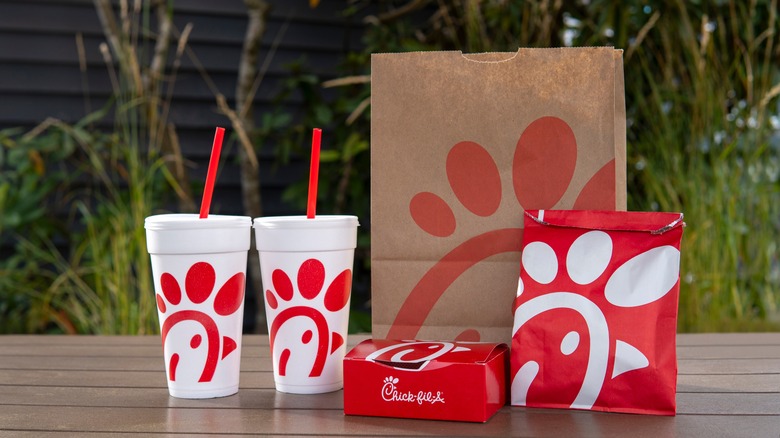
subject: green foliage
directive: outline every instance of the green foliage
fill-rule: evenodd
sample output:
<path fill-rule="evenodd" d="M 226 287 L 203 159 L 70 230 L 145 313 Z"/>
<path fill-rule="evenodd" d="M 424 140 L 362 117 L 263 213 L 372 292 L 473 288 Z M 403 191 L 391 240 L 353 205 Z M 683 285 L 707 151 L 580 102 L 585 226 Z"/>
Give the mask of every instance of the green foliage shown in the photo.
<path fill-rule="evenodd" d="M 780 126 L 775 85 L 780 77 L 778 66 L 777 2 L 757 2 L 751 9 L 740 3 L 704 4 L 677 3 L 647 6 L 628 15 L 628 35 L 635 35 L 657 15 L 645 38 L 626 53 L 626 86 L 629 122 L 629 209 L 684 211 L 688 225 L 683 240 L 681 267 L 680 327 L 681 331 L 718 331 L 780 328 L 780 262 L 777 245 L 780 227 Z"/>
<path fill-rule="evenodd" d="M 3 172 L 0 187 L 9 184 L 16 188 L 2 197 L 3 220 L 2 240 L 14 246 L 14 253 L 0 264 L 0 290 L 4 291 L 0 316 L 0 331 L 124 334 L 153 333 L 158 331 L 150 270 L 145 245 L 143 220 L 161 200 L 167 188 L 162 160 L 142 153 L 115 133 L 105 134 L 87 127 L 89 122 L 105 114 L 101 111 L 73 126 L 51 119 L 23 136 L 14 131 L 2 133 L 0 156 L 6 157 L 9 170 Z"/>
<path fill-rule="evenodd" d="M 9 213 L 0 220 L 1 241 L 13 245 L 12 256 L 0 262 L 0 289 L 4 294 L 0 308 L 0 331 L 120 334 L 144 334 L 158 331 L 152 276 L 145 241 L 144 220 L 174 191 L 182 193 L 181 187 L 166 165 L 182 158 L 163 153 L 171 126 L 166 122 L 167 109 L 163 109 L 159 91 L 163 75 L 139 61 L 148 58 L 152 44 L 147 31 L 149 4 L 122 16 L 122 22 L 110 39 L 115 65 L 109 60 L 108 71 L 114 91 L 113 99 L 107 107 L 71 125 L 50 118 L 25 135 L 15 130 L 0 134 L 3 176 L 0 180 L 0 207 Z M 93 125 L 105 117 L 113 112 L 114 130 L 104 133 Z M 108 46 L 103 46 L 104 57 L 111 58 Z"/>
<path fill-rule="evenodd" d="M 18 138 L 19 131 L 15 129 L 0 131 L 0 164 L 5 170 L 0 175 L 0 209 L 3 213 L 0 217 L 0 232 L 6 229 L 23 230 L 31 223 L 43 221 L 51 228 L 56 227 L 46 216 L 45 208 L 47 197 L 62 180 L 66 179 L 66 171 L 61 165 L 47 166 L 46 162 L 59 163 L 74 152 L 72 145 L 61 145 L 61 135 L 48 135 L 36 141 L 26 136 Z"/>
<path fill-rule="evenodd" d="M 62 163 L 74 153 L 71 145 L 61 145 L 62 136 L 53 132 L 37 138 L 33 135 L 21 135 L 18 129 L 0 130 L 0 166 L 3 170 L 0 174 L 0 212 L 0 243 L 11 247 L 13 252 L 0 263 L 0 289 L 2 296 L 0 303 L 0 332 L 26 332 L 43 330 L 54 318 L 40 292 L 47 287 L 49 278 L 41 273 L 41 261 L 30 253 L 27 242 L 40 243 L 64 235 L 65 231 L 58 222 L 48 214 L 48 210 L 60 204 L 61 194 L 56 193 L 57 188 L 70 177 Z"/>

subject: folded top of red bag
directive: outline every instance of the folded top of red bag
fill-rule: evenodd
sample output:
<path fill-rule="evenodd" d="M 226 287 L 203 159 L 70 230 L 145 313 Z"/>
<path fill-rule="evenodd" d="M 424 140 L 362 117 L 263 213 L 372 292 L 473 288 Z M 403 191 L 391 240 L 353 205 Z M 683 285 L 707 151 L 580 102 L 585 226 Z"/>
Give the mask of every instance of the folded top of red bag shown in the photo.
<path fill-rule="evenodd" d="M 550 226 L 606 230 L 648 232 L 654 234 L 660 234 L 680 226 L 685 226 L 682 213 L 662 212 L 638 212 L 616 211 L 586 210 L 526 210 L 525 214 L 539 224 Z"/>

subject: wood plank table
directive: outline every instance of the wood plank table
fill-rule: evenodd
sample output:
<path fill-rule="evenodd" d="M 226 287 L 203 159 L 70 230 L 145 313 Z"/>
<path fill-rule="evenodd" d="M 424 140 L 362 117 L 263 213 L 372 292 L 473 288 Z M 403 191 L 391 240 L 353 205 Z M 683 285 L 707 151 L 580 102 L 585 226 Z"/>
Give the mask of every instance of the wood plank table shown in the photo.
<path fill-rule="evenodd" d="M 348 416 L 343 415 L 342 392 L 307 396 L 278 393 L 274 389 L 267 336 L 249 335 L 243 338 L 241 387 L 239 393 L 229 397 L 201 400 L 174 399 L 168 396 L 159 338 L 155 336 L 131 337 L 87 336 L 0 336 L 0 437 L 101 436 L 140 436 L 223 435 L 323 436 L 327 435 L 390 436 L 441 435 L 445 436 L 612 437 L 780 437 L 780 333 L 768 334 L 679 334 L 678 416 L 667 417 L 544 409 L 530 409 L 505 406 L 486 424 Z M 348 344 L 353 345 L 366 337 L 351 336 Z"/>

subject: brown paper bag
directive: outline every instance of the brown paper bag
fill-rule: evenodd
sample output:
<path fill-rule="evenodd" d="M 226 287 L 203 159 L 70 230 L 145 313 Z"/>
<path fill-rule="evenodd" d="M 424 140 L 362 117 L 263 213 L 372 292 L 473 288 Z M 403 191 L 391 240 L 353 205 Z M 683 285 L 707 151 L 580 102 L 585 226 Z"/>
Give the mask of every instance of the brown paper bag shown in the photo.
<path fill-rule="evenodd" d="M 524 209 L 626 209 L 625 176 L 625 112 L 621 50 L 606 48 L 521 49 L 516 53 L 492 53 L 464 55 L 459 52 L 425 52 L 372 55 L 371 195 L 373 335 L 378 338 L 478 340 L 509 343 L 511 337 L 512 317 L 511 306 L 517 290 Z"/>

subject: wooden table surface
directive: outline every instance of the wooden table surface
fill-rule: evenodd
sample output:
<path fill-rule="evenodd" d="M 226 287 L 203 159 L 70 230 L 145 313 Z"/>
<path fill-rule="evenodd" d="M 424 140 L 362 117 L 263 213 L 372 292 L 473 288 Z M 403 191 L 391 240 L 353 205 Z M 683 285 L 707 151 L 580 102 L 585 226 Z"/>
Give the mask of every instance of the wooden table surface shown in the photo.
<path fill-rule="evenodd" d="M 543 409 L 530 409 L 505 406 L 486 424 L 347 416 L 343 414 L 342 391 L 319 395 L 292 395 L 275 392 L 267 336 L 247 335 L 243 341 L 240 393 L 229 397 L 201 400 L 174 399 L 168 396 L 159 337 L 55 336 L 0 336 L 0 437 L 98 436 L 271 435 L 443 436 L 622 437 L 780 437 L 780 333 L 768 334 L 679 334 L 678 416 L 666 417 Z M 351 336 L 348 344 L 353 345 L 366 337 Z"/>

